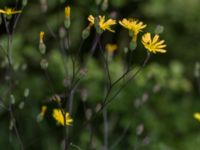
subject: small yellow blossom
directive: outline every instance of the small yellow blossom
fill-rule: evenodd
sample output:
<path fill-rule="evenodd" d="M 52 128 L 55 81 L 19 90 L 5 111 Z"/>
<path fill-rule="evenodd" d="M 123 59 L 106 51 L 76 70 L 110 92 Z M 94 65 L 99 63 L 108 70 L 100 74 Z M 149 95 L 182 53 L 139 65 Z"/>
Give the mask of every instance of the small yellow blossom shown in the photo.
<path fill-rule="evenodd" d="M 106 50 L 109 54 L 113 54 L 113 52 L 117 50 L 118 46 L 115 44 L 106 44 Z"/>
<path fill-rule="evenodd" d="M 119 24 L 123 26 L 123 27 L 128 29 L 129 31 L 133 32 L 133 41 L 136 41 L 138 33 L 143 31 L 141 30 L 144 29 L 146 26 L 146 24 L 142 24 L 144 23 L 140 21 L 135 19 L 126 19 L 124 18 L 123 20 L 119 21 Z"/>
<path fill-rule="evenodd" d="M 0 9 L 0 13 L 4 14 L 9 15 L 17 14 L 23 12 L 21 10 L 17 10 L 10 8 L 6 8 L 3 10 L 4 9 Z"/>
<path fill-rule="evenodd" d="M 109 18 L 106 22 L 105 17 L 106 16 L 99 16 L 99 25 L 100 29 L 104 30 L 103 31 L 107 30 L 111 32 L 115 32 L 115 31 L 111 29 L 111 26 L 116 24 L 116 20 L 110 19 Z M 90 25 L 94 25 L 95 20 L 93 16 L 91 14 L 88 18 L 88 20 L 90 23 Z"/>
<path fill-rule="evenodd" d="M 61 110 L 59 109 L 53 109 L 53 115 L 52 113 L 53 118 L 57 121 L 57 123 L 63 126 L 64 126 L 64 123 L 66 123 L 66 126 L 72 125 L 73 120 L 70 116 L 68 112 L 65 113 L 65 117 L 64 119 L 63 114 Z"/>
<path fill-rule="evenodd" d="M 40 33 L 40 43 L 43 44 L 44 42 L 44 32 L 42 30 Z"/>
<path fill-rule="evenodd" d="M 193 116 L 196 120 L 200 121 L 200 112 L 196 112 L 196 114 L 195 112 Z"/>
<path fill-rule="evenodd" d="M 41 108 L 40 115 L 43 116 L 45 115 L 47 108 L 47 106 L 43 105 Z"/>
<path fill-rule="evenodd" d="M 70 18 L 71 10 L 70 6 L 66 6 L 65 9 L 65 18 Z"/>
<path fill-rule="evenodd" d="M 150 52 L 156 53 L 157 52 L 164 53 L 167 51 L 164 49 L 162 49 L 166 47 L 166 44 L 163 43 L 166 41 L 162 40 L 159 40 L 159 35 L 156 34 L 153 38 L 152 40 L 151 35 L 150 33 L 147 33 L 143 35 L 142 38 L 142 43 L 146 49 Z"/>

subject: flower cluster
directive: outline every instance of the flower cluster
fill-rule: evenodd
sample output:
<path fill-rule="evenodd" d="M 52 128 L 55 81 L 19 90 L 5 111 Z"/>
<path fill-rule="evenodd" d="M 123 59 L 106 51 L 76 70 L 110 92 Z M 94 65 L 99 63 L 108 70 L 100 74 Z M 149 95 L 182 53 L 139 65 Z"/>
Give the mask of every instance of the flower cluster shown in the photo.
<path fill-rule="evenodd" d="M 82 35 L 83 39 L 87 38 L 89 36 L 90 32 L 90 28 L 93 26 L 95 26 L 97 33 L 99 33 L 101 34 L 102 32 L 107 30 L 111 32 L 115 32 L 111 27 L 116 24 L 117 24 L 116 20 L 110 19 L 106 20 L 105 17 L 106 16 L 98 16 L 97 18 L 93 17 L 95 16 L 89 15 L 88 20 L 90 22 L 87 28 L 84 30 Z M 129 34 L 132 38 L 130 44 L 130 49 L 134 50 L 136 48 L 137 44 L 137 39 L 138 35 L 147 25 L 143 23 L 143 22 L 136 19 L 127 19 L 125 18 L 119 21 L 119 23 L 120 25 L 129 30 Z M 164 49 L 166 46 L 167 45 L 163 43 L 166 41 L 159 39 L 159 35 L 157 34 L 152 38 L 151 39 L 151 34 L 147 32 L 142 37 L 141 43 L 142 43 L 147 50 L 148 52 L 156 54 L 157 52 L 164 53 L 167 51 Z"/>

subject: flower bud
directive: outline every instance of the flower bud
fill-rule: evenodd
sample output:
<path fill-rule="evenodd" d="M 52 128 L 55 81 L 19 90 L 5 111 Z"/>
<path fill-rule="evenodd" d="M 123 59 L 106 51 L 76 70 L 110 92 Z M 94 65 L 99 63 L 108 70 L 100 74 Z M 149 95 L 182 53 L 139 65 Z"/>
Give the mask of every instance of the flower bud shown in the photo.
<path fill-rule="evenodd" d="M 159 34 L 163 33 L 164 29 L 164 27 L 160 25 L 157 25 L 155 30 L 155 34 Z"/>
<path fill-rule="evenodd" d="M 25 7 L 27 5 L 28 1 L 29 0 L 23 0 L 22 2 L 22 6 Z"/>
<path fill-rule="evenodd" d="M 198 61 L 195 66 L 194 75 L 196 78 L 200 77 L 200 63 Z"/>
<path fill-rule="evenodd" d="M 90 34 L 90 27 L 89 26 L 83 30 L 82 33 L 82 39 L 84 40 L 88 38 Z"/>
<path fill-rule="evenodd" d="M 42 59 L 40 63 L 42 69 L 47 69 L 48 67 L 48 61 L 46 59 Z"/>
<path fill-rule="evenodd" d="M 129 47 L 131 51 L 135 50 L 137 46 L 137 43 L 133 41 L 132 40 L 129 44 Z"/>
<path fill-rule="evenodd" d="M 71 13 L 71 9 L 70 6 L 66 6 L 65 9 L 65 19 L 64 24 L 67 29 L 69 28 L 71 24 L 70 17 Z"/>
<path fill-rule="evenodd" d="M 70 27 L 71 23 L 70 18 L 66 18 L 64 22 L 65 27 L 68 29 Z"/>
<path fill-rule="evenodd" d="M 40 43 L 39 45 L 39 49 L 41 53 L 41 54 L 45 54 L 46 52 L 46 45 L 44 43 Z"/>

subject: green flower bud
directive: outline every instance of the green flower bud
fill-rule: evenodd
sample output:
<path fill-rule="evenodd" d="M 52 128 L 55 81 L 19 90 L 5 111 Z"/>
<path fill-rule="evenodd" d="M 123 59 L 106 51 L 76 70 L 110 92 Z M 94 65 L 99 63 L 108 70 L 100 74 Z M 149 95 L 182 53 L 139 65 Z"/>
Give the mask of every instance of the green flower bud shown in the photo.
<path fill-rule="evenodd" d="M 44 43 L 40 43 L 39 45 L 39 49 L 41 53 L 41 54 L 45 54 L 46 52 L 46 45 Z"/>
<path fill-rule="evenodd" d="M 65 27 L 68 29 L 70 27 L 71 23 L 70 19 L 71 18 L 67 17 L 64 22 Z"/>
<path fill-rule="evenodd" d="M 137 46 L 137 43 L 133 41 L 132 40 L 129 44 L 129 47 L 131 51 L 135 50 Z"/>
<path fill-rule="evenodd" d="M 84 40 L 88 38 L 90 34 L 90 27 L 85 28 L 82 32 L 82 39 Z"/>
<path fill-rule="evenodd" d="M 42 69 L 47 69 L 48 67 L 48 61 L 46 59 L 42 59 L 40 63 Z"/>
<path fill-rule="evenodd" d="M 25 7 L 27 5 L 28 1 L 29 0 L 23 0 L 22 2 L 22 6 Z"/>
<path fill-rule="evenodd" d="M 164 29 L 164 27 L 160 25 L 157 25 L 155 30 L 155 34 L 159 34 L 163 33 Z"/>

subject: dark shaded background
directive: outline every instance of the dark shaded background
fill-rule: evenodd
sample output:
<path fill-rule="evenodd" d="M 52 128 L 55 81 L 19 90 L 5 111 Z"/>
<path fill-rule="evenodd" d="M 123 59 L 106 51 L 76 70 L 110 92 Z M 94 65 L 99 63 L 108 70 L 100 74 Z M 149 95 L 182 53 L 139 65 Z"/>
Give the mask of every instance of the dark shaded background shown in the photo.
<path fill-rule="evenodd" d="M 72 2 L 67 2 L 72 8 L 72 12 L 70 33 L 72 53 L 76 53 L 81 41 L 81 32 L 88 25 L 87 18 L 90 14 L 103 14 L 111 16 L 117 19 L 121 19 L 125 17 L 134 17 L 140 19 L 148 25 L 144 32 L 149 31 L 153 32 L 158 24 L 164 26 L 164 31 L 160 37 L 166 40 L 168 50 L 166 54 L 161 54 L 153 55 L 148 65 L 137 78 L 138 79 L 130 83 L 108 107 L 109 129 L 109 146 L 115 150 L 131 150 L 135 149 L 140 150 L 199 150 L 200 144 L 200 123 L 193 119 L 193 112 L 200 111 L 200 107 L 197 78 L 194 75 L 195 69 L 195 65 L 200 59 L 200 15 L 199 17 L 200 4 L 200 0 L 109 0 L 108 10 L 102 12 L 101 5 L 97 6 L 94 0 L 77 0 Z M 48 149 L 55 150 L 60 149 L 62 138 L 62 128 L 56 125 L 51 116 L 51 110 L 56 105 L 46 101 L 55 93 L 62 94 L 64 90 L 63 81 L 65 75 L 62 61 L 59 50 L 58 33 L 63 24 L 65 2 L 53 0 L 49 0 L 46 12 L 40 1 L 30 1 L 24 9 L 17 26 L 13 39 L 13 52 L 14 66 L 17 78 L 18 88 L 11 93 L 15 96 L 15 113 L 19 130 L 26 149 Z M 83 126 L 85 119 L 85 107 L 94 111 L 97 103 L 102 99 L 103 94 L 102 85 L 104 81 L 103 73 L 98 62 L 98 56 L 93 59 L 89 60 L 90 65 L 86 65 L 88 70 L 90 70 L 81 83 L 80 89 L 75 95 L 75 101 L 73 113 L 74 123 L 71 129 L 71 139 L 73 143 L 79 146 L 82 150 L 91 149 L 89 126 Z M 104 47 L 106 43 L 116 43 L 119 47 L 113 62 L 110 64 L 112 73 L 114 78 L 118 77 L 121 72 L 122 65 L 123 47 L 128 44 L 128 38 L 126 30 L 117 25 L 115 34 L 106 32 L 102 37 Z M 10 122 L 9 115 L 6 110 L 0 108 L 0 149 L 19 149 L 19 144 L 13 130 L 9 130 Z M 47 46 L 47 56 L 49 64 L 48 71 L 51 80 L 47 79 L 44 72 L 40 67 L 41 55 L 38 49 L 39 37 L 39 31 L 45 31 L 45 42 Z M 103 137 L 103 127 L 101 114 L 92 124 L 94 149 L 102 149 Z M 1 52 L 0 57 L 1 66 L 0 73 L 1 78 L 0 93 L 7 104 L 9 103 L 10 97 L 3 97 L 8 86 L 5 81 L 4 56 Z M 95 35 L 93 30 L 91 35 L 84 43 L 80 58 L 84 62 L 86 55 L 91 47 Z M 144 57 L 145 51 L 140 43 L 131 63 L 139 64 Z M 42 122 L 37 122 L 37 118 L 42 104 L 46 104 L 48 108 L 47 114 Z M 6 46 L 7 35 L 3 23 L 0 26 L 0 44 Z M 0 1 L 0 8 L 9 7 L 15 7 L 16 2 Z M 139 135 L 137 135 L 137 130 L 140 125 L 144 125 L 144 131 Z M 88 95 L 86 102 L 82 101 L 83 97 L 81 93 L 86 91 Z M 24 92 L 29 90 L 29 96 L 24 98 Z M 121 138 L 120 142 L 115 146 L 118 138 Z M 55 33 L 57 38 L 53 37 L 51 31 Z M 17 8 L 21 8 L 19 0 Z M 49 87 L 52 86 L 53 90 Z"/>

